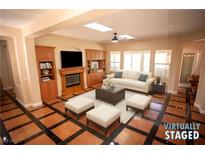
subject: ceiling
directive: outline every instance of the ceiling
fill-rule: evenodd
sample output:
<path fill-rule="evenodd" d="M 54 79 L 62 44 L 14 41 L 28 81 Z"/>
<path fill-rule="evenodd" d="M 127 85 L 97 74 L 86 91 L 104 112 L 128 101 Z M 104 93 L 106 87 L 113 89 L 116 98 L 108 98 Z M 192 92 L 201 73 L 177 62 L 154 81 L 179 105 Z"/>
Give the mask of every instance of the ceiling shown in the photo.
<path fill-rule="evenodd" d="M 92 21 L 73 26 L 66 29 L 61 29 L 52 33 L 55 34 L 76 38 L 93 41 L 100 42 L 110 42 L 113 36 L 113 33 L 116 32 L 119 34 L 126 34 L 130 35 L 134 37 L 138 40 L 147 38 L 171 35 L 180 35 L 186 33 L 200 30 L 205 28 L 205 10 L 138 10 L 120 10 L 110 15 L 105 16 Z M 31 24 L 37 19 L 42 17 L 48 14 L 53 14 L 60 10 L 32 9 L 23 10 L 21 9 L 4 9 L 0 11 L 0 25 L 22 28 Z M 83 26 L 85 24 L 87 24 L 91 22 L 97 22 L 113 29 L 113 31 L 106 32 L 102 32 L 90 29 Z"/>
<path fill-rule="evenodd" d="M 132 36 L 136 39 L 143 39 L 153 37 L 165 36 L 170 35 L 181 35 L 185 33 L 196 31 L 200 30 L 205 28 L 205 10 L 123 10 L 113 14 L 100 18 L 90 22 L 96 22 L 105 25 L 115 30 L 107 32 L 102 32 L 90 29 L 83 26 L 84 24 L 88 24 L 89 22 L 80 24 L 75 26 L 71 28 L 64 29 L 53 32 L 55 34 L 76 38 L 82 39 L 99 42 L 110 42 L 113 36 L 113 33 L 116 32 L 119 34 L 127 34 Z"/>
<path fill-rule="evenodd" d="M 49 13 L 53 12 L 53 10 L 39 9 L 1 9 L 0 12 L 0 25 L 10 26 L 11 27 L 22 28 L 29 25 L 37 19 L 43 16 L 48 14 Z"/>

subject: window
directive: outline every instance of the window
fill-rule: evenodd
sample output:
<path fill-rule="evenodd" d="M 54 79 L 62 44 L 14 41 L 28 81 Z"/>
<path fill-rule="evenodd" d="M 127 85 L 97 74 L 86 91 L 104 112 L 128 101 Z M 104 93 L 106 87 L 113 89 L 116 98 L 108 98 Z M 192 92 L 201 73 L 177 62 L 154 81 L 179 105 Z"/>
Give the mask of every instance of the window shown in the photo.
<path fill-rule="evenodd" d="M 160 76 L 161 78 L 165 80 L 169 78 L 169 72 L 171 60 L 171 52 L 173 51 L 169 50 L 156 50 L 155 55 L 155 74 L 156 76 Z"/>
<path fill-rule="evenodd" d="M 150 58 L 150 51 L 129 51 L 131 52 L 126 51 L 124 54 L 124 69 L 129 70 L 133 70 L 140 71 L 149 72 Z"/>
<path fill-rule="evenodd" d="M 115 71 L 120 69 L 120 52 L 116 51 L 114 51 L 110 53 L 110 70 L 111 70 Z"/>

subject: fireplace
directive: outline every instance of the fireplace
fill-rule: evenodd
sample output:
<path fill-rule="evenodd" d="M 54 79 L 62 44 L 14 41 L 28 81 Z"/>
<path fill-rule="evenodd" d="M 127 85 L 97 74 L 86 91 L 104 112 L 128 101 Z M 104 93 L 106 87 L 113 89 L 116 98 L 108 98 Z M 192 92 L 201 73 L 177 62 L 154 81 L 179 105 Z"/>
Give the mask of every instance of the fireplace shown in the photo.
<path fill-rule="evenodd" d="M 65 76 L 66 78 L 66 87 L 68 88 L 73 86 L 80 85 L 80 73 L 75 73 L 77 74 L 70 74 Z"/>
<path fill-rule="evenodd" d="M 64 68 L 59 70 L 60 72 L 62 84 L 62 96 L 67 96 L 76 94 L 82 92 L 84 89 L 84 79 L 85 67 L 74 67 L 70 68 Z"/>

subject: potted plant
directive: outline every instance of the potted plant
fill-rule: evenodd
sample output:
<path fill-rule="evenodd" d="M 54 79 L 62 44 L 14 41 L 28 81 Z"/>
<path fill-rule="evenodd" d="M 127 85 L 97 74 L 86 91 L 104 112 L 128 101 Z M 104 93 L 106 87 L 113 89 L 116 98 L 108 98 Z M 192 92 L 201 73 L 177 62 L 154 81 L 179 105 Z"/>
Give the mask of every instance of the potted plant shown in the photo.
<path fill-rule="evenodd" d="M 158 75 L 155 80 L 157 84 L 159 84 L 161 79 L 160 78 Z"/>

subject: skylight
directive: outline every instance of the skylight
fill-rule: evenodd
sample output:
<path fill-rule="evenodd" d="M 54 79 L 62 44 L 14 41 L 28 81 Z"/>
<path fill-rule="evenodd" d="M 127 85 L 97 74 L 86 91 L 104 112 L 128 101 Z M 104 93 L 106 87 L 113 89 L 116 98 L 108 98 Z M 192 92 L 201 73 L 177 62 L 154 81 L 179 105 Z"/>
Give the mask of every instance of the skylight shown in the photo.
<path fill-rule="evenodd" d="M 101 24 L 94 22 L 84 25 L 85 27 L 89 28 L 103 32 L 105 32 L 113 30 L 113 29 L 105 26 Z"/>
<path fill-rule="evenodd" d="M 123 39 L 129 39 L 127 40 L 132 39 L 133 39 L 135 38 L 129 35 L 125 34 L 126 35 L 118 35 L 118 38 Z"/>

